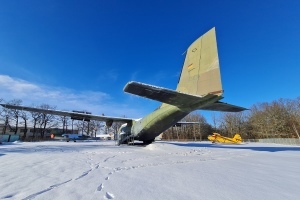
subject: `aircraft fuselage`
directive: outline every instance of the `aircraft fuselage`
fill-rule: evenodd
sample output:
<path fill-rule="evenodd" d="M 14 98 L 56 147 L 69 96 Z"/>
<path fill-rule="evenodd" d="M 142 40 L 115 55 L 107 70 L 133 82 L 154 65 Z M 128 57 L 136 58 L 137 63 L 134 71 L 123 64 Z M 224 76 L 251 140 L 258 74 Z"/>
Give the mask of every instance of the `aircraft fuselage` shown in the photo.
<path fill-rule="evenodd" d="M 153 112 L 141 119 L 133 122 L 131 127 L 129 126 L 126 127 L 126 130 L 131 132 L 126 133 L 129 134 L 134 135 L 134 139 L 146 142 L 150 142 L 154 140 L 154 138 L 169 128 L 174 125 L 180 120 L 190 113 L 186 111 L 184 111 L 175 106 L 170 105 L 166 105 L 160 108 L 159 108 Z"/>

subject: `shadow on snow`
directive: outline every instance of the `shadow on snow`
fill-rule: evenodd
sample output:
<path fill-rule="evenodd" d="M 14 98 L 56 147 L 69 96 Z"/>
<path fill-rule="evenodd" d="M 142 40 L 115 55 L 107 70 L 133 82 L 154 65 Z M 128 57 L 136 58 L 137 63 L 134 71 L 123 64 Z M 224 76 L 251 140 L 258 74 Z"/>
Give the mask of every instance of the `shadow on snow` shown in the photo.
<path fill-rule="evenodd" d="M 187 143 L 183 143 L 177 142 L 179 143 L 173 142 L 163 142 L 166 143 L 178 146 L 189 147 L 204 147 L 211 148 L 230 149 L 244 149 L 258 151 L 274 152 L 287 151 L 300 151 L 300 147 L 296 146 L 279 146 L 280 144 L 275 144 L 272 146 L 246 146 L 250 144 L 242 144 L 238 145 L 234 144 L 217 144 L 199 143 L 195 143 L 191 142 Z M 258 143 L 261 145 L 267 144 L 265 143 Z M 275 145 L 279 145 L 277 146 L 276 147 Z"/>
<path fill-rule="evenodd" d="M 6 155 L 8 153 L 27 153 L 25 154 L 32 153 L 43 152 L 47 153 L 62 152 L 77 152 L 82 151 L 99 149 L 108 148 L 119 148 L 119 146 L 111 145 L 104 144 L 99 142 L 94 142 L 93 144 L 89 143 L 90 144 L 84 144 L 83 142 L 78 144 L 78 141 L 77 143 L 69 142 L 71 143 L 59 142 L 53 142 L 52 145 L 42 142 L 37 142 L 29 143 L 28 141 L 28 143 L 24 145 L 24 143 L 15 143 L 5 144 L 1 146 L 0 147 L 0 156 Z M 37 144 L 36 146 L 31 144 Z M 13 146 L 15 147 L 10 147 Z"/>

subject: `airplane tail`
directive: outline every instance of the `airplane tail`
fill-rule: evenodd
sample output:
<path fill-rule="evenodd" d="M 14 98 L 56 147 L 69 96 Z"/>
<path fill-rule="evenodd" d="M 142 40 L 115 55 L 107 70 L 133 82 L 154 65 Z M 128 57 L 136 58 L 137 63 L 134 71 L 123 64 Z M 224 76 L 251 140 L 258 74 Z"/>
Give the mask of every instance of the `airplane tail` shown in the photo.
<path fill-rule="evenodd" d="M 241 138 L 240 134 L 235 134 L 235 136 L 233 138 L 234 141 L 237 142 L 242 142 L 242 138 Z"/>
<path fill-rule="evenodd" d="M 223 91 L 221 81 L 216 39 L 215 28 L 213 28 L 193 42 L 190 46 L 187 51 L 186 57 L 184 63 L 176 90 L 172 90 L 165 88 L 155 86 L 132 81 L 126 84 L 123 91 L 133 94 L 155 100 L 159 101 L 163 103 L 160 108 L 170 105 L 176 106 L 182 110 L 191 111 L 199 109 L 204 110 L 234 112 L 242 111 L 247 109 L 241 107 L 225 103 L 218 101 L 224 97 L 222 97 Z"/>
<path fill-rule="evenodd" d="M 184 63 L 178 85 L 176 91 L 199 96 L 203 96 L 208 94 L 212 94 L 220 96 L 223 94 L 221 80 L 217 47 L 215 28 L 213 28 L 200 37 L 194 42 L 190 45 L 187 51 Z"/>

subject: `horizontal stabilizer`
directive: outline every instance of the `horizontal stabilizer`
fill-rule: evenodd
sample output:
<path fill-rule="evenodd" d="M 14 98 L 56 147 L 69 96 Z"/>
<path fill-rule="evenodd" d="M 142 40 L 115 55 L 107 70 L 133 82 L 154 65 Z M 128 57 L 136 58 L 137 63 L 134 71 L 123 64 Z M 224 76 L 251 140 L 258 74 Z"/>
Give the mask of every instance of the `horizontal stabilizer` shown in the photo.
<path fill-rule="evenodd" d="M 216 102 L 212 104 L 207 105 L 201 108 L 201 110 L 219 111 L 228 112 L 238 112 L 246 110 L 248 110 L 248 109 L 241 107 L 225 103 L 221 102 L 217 101 L 219 102 Z"/>
<path fill-rule="evenodd" d="M 217 101 L 223 98 L 217 95 L 212 94 L 208 94 L 204 96 L 200 96 L 188 94 L 164 88 L 137 82 L 128 82 L 124 88 L 125 92 L 140 96 L 178 107 L 184 109 L 189 108 L 193 109 L 208 110 L 217 111 L 234 112 L 238 112 L 246 109 L 241 107 L 235 106 Z"/>
<path fill-rule="evenodd" d="M 177 91 L 164 88 L 137 82 L 129 82 L 124 88 L 125 92 L 140 96 L 168 104 L 182 108 L 190 107 L 194 105 L 200 106 L 212 101 L 214 102 L 222 98 L 222 97 L 212 94 L 205 95 L 204 97 L 189 94 L 183 93 Z"/>

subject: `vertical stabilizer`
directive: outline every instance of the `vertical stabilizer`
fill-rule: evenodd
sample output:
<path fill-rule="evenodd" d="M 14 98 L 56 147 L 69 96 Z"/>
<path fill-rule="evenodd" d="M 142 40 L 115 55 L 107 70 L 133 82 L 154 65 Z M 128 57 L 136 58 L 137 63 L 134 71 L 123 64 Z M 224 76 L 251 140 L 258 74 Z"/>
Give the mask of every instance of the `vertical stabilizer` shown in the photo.
<path fill-rule="evenodd" d="M 221 80 L 217 47 L 216 39 L 215 28 L 213 28 L 203 35 L 190 45 L 187 51 L 179 82 L 176 90 L 182 92 L 190 94 L 197 95 L 215 94 L 219 96 L 223 94 Z"/>

